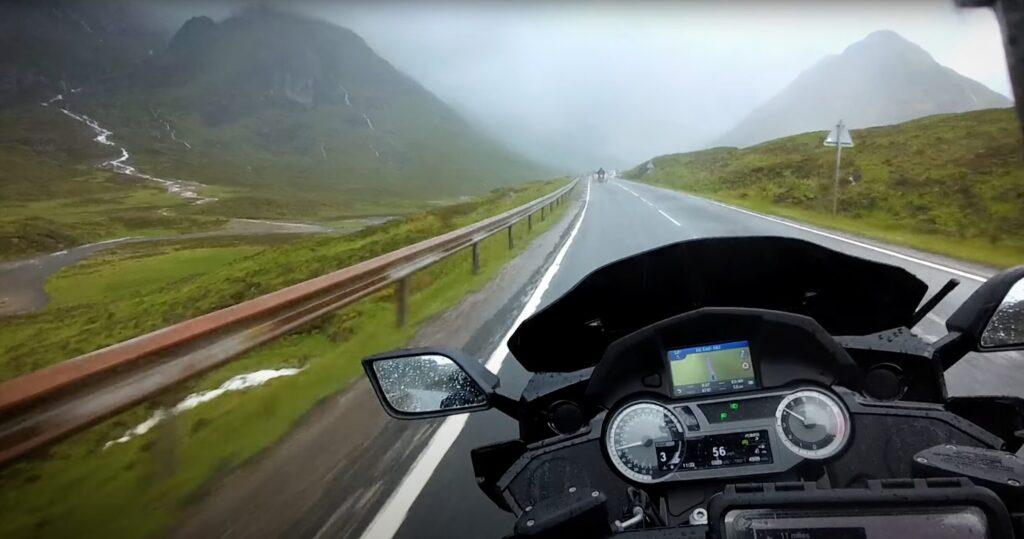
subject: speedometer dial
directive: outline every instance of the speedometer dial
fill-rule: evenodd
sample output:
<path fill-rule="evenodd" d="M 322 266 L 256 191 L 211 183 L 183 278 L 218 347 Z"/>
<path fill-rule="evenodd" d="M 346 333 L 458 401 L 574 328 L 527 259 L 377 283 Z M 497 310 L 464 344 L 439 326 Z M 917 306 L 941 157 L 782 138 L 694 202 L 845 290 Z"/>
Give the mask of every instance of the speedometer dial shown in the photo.
<path fill-rule="evenodd" d="M 845 409 L 832 397 L 822 392 L 813 390 L 801 390 L 788 395 L 782 399 L 776 413 L 776 430 L 783 443 L 796 454 L 809 459 L 823 459 L 831 457 L 840 451 L 849 437 L 849 423 Z"/>
<path fill-rule="evenodd" d="M 639 482 L 654 482 L 677 469 L 683 458 L 684 448 L 684 436 L 680 421 L 670 410 L 659 404 L 651 402 L 639 402 L 627 406 L 615 414 L 607 431 L 605 443 L 610 457 L 616 468 L 625 476 Z"/>

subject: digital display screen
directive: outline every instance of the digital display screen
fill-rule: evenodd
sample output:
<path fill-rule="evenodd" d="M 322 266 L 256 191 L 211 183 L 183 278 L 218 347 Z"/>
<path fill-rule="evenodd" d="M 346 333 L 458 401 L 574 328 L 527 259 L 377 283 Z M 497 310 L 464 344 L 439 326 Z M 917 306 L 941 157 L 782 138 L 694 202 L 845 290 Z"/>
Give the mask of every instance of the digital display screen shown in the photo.
<path fill-rule="evenodd" d="M 659 472 L 673 472 L 678 469 L 682 456 L 683 444 L 673 441 L 667 442 L 655 442 L 655 449 Z"/>
<path fill-rule="evenodd" d="M 674 396 L 702 395 L 758 388 L 753 359 L 751 355 L 748 340 L 723 343 L 669 350 L 668 352 Z"/>
<path fill-rule="evenodd" d="M 677 469 L 679 471 L 697 470 L 722 467 L 757 464 L 768 464 L 773 461 L 767 429 L 754 431 L 714 435 L 688 441 L 685 450 L 685 454 Z"/>
<path fill-rule="evenodd" d="M 776 396 L 746 399 L 700 404 L 701 410 L 711 424 L 765 418 L 774 416 L 782 397 Z"/>

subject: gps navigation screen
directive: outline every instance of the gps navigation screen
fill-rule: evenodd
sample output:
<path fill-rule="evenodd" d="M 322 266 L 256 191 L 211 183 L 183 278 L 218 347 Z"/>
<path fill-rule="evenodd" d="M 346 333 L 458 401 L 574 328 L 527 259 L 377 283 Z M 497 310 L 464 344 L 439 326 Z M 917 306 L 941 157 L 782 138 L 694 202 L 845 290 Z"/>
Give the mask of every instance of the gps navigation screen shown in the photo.
<path fill-rule="evenodd" d="M 748 341 L 730 342 L 678 349 L 668 350 L 668 358 L 670 362 L 674 396 L 701 395 L 758 388 Z"/>

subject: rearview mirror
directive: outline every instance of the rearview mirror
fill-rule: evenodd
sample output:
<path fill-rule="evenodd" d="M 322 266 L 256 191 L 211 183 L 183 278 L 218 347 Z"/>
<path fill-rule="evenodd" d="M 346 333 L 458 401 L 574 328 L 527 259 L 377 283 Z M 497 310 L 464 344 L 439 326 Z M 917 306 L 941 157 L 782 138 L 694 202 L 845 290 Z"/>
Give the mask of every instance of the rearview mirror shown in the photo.
<path fill-rule="evenodd" d="M 363 360 L 364 369 L 380 401 L 389 415 L 401 419 L 436 417 L 483 410 L 491 407 L 491 399 L 498 384 L 498 378 L 478 362 L 467 359 L 455 352 L 430 349 L 409 349 L 373 356 Z"/>
<path fill-rule="evenodd" d="M 973 350 L 982 352 L 1024 349 L 1024 266 L 1018 266 L 995 275 L 974 291 L 946 321 L 946 326 L 952 338 L 947 338 L 944 352 L 947 367 L 968 351 Z"/>
<path fill-rule="evenodd" d="M 992 315 L 981 336 L 980 344 L 982 348 L 1004 348 L 1024 345 L 1024 279 L 1020 279 L 1009 290 Z"/>

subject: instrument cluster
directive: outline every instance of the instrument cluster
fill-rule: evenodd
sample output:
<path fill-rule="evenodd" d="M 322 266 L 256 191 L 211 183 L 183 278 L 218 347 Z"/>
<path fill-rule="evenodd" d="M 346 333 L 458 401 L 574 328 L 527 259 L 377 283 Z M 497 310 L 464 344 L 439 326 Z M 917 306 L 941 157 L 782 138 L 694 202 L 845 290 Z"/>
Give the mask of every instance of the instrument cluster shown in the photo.
<path fill-rule="evenodd" d="M 837 455 L 847 444 L 851 432 L 849 414 L 839 399 L 827 391 L 816 387 L 803 386 L 784 390 L 764 391 L 681 402 L 663 402 L 659 400 L 636 400 L 623 406 L 610 416 L 605 433 L 604 443 L 612 464 L 624 476 L 641 484 L 785 472 L 804 460 L 824 460 Z"/>

